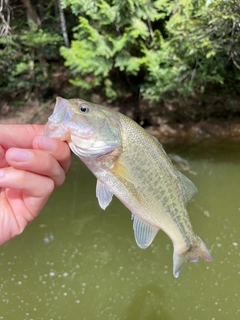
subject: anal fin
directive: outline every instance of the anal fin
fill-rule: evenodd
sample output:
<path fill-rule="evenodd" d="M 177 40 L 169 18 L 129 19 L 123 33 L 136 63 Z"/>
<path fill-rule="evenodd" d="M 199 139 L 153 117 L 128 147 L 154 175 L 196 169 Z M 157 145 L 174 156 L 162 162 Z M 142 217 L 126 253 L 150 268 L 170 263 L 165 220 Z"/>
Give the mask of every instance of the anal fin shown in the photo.
<path fill-rule="evenodd" d="M 135 238 L 137 244 L 141 249 L 145 249 L 146 248 L 151 244 L 155 237 L 159 229 L 156 228 L 152 226 L 144 221 L 140 219 L 134 215 L 132 215 L 133 220 L 133 226 Z"/>

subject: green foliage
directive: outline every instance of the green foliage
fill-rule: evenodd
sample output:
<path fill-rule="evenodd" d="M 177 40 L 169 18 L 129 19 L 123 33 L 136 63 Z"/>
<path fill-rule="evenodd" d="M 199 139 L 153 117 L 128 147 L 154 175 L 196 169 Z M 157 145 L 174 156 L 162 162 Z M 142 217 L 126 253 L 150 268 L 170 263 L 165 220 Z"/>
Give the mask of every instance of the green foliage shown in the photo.
<path fill-rule="evenodd" d="M 15 7 L 14 11 L 15 19 L 10 20 L 11 32 L 1 37 L 0 38 L 0 93 L 11 94 L 13 91 L 15 96 L 19 92 L 28 93 L 36 89 L 40 90 L 47 89 L 50 84 L 51 74 L 52 67 L 49 62 L 60 58 L 59 49 L 63 42 L 62 38 L 59 34 L 59 23 L 58 19 L 52 17 L 47 19 L 48 13 L 46 13 L 45 20 L 41 27 L 42 28 L 30 28 L 26 20 L 26 12 Z"/>
<path fill-rule="evenodd" d="M 61 47 L 61 53 L 66 60 L 65 65 L 69 67 L 74 77 L 70 82 L 84 89 L 89 89 L 95 87 L 102 88 L 109 100 L 112 100 L 125 91 L 133 90 L 135 84 L 129 80 L 128 76 L 138 76 L 142 69 L 146 67 L 146 57 L 143 50 L 151 44 L 153 35 L 152 26 L 152 22 L 166 18 L 166 13 L 164 9 L 169 1 L 167 0 L 161 0 L 150 2 L 143 0 L 122 0 L 106 1 L 102 0 L 97 2 L 82 0 L 79 1 L 68 0 L 62 1 L 63 7 L 70 6 L 73 13 L 79 16 L 79 25 L 74 28 L 74 39 L 71 44 L 71 48 Z"/>
<path fill-rule="evenodd" d="M 146 100 L 157 102 L 163 99 L 172 99 L 201 97 L 205 102 L 211 95 L 211 91 L 239 95 L 240 65 L 240 5 L 238 0 L 91 0 L 60 0 L 66 19 L 66 26 L 71 42 L 70 48 L 63 47 L 63 28 L 57 1 L 51 0 L 47 3 L 38 2 L 38 6 L 33 6 L 33 1 L 29 2 L 39 18 L 40 25 L 28 18 L 27 9 L 23 9 L 21 0 L 14 0 L 12 8 L 11 31 L 0 38 L 0 93 L 29 93 L 33 91 L 42 94 L 51 88 L 53 93 L 56 92 L 53 74 L 63 70 L 61 55 L 65 60 L 65 65 L 71 76 L 72 91 L 79 87 L 82 95 L 97 92 L 112 101 L 118 97 L 129 97 L 130 92 L 134 98 L 139 98 L 139 94 Z M 233 107 L 235 113 L 237 108 L 235 102 Z"/>
<path fill-rule="evenodd" d="M 203 93 L 208 89 L 209 85 L 215 85 L 227 91 L 231 91 L 235 85 L 234 90 L 239 92 L 239 84 L 240 74 L 238 69 L 240 68 L 240 6 L 238 1 L 232 0 L 227 1 L 223 0 L 196 1 L 184 0 L 180 0 L 177 4 L 172 1 L 170 8 L 171 14 L 170 18 L 166 23 L 166 28 L 168 32 L 168 37 L 162 41 L 158 52 L 154 51 L 149 55 L 148 64 L 148 73 L 145 84 L 142 88 L 143 95 L 148 99 L 157 101 L 163 95 L 167 93 L 173 96 L 177 93 L 181 95 L 189 95 L 195 91 Z M 154 58 L 154 64 L 152 59 L 151 54 Z M 230 71 L 231 77 L 228 76 Z"/>
<path fill-rule="evenodd" d="M 99 93 L 101 89 L 111 101 L 126 92 L 141 92 L 144 98 L 153 101 L 158 101 L 164 97 L 188 96 L 196 92 L 203 93 L 212 85 L 232 90 L 233 85 L 238 92 L 240 57 L 240 27 L 240 6 L 237 0 L 178 0 L 160 0 L 156 1 L 136 0 L 103 0 L 99 1 L 81 0 L 62 0 L 62 6 L 71 8 L 73 14 L 79 17 L 79 24 L 73 29 L 74 37 L 70 48 L 61 47 L 61 53 L 65 59 L 65 65 L 70 68 L 72 76 L 71 83 L 87 90 L 96 88 Z M 229 76 L 229 70 L 231 74 L 231 80 Z"/>

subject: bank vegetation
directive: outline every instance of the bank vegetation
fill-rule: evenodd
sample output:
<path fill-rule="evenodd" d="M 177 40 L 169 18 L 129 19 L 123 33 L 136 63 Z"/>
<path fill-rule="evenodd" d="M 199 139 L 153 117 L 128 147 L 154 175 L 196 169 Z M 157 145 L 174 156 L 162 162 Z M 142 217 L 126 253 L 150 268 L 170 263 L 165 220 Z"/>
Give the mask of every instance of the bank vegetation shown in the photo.
<path fill-rule="evenodd" d="M 10 104 L 15 109 L 36 99 L 43 105 L 60 95 L 66 98 L 79 97 L 94 101 L 119 106 L 122 112 L 128 113 L 139 122 L 145 125 L 152 124 L 157 125 L 160 119 L 170 119 L 178 123 L 191 120 L 196 122 L 206 119 L 238 119 L 240 115 L 240 5 L 238 0 L 103 0 L 96 1 L 88 0 L 51 0 L 47 1 L 37 0 L 0 0 L 0 108 Z"/>

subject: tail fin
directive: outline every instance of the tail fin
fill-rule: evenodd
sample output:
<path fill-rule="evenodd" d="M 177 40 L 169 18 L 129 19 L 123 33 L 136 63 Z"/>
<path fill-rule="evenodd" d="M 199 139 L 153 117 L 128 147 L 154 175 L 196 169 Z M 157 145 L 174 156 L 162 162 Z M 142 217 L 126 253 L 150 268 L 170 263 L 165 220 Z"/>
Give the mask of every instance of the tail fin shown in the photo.
<path fill-rule="evenodd" d="M 173 261 L 173 274 L 175 278 L 178 278 L 180 272 L 183 268 L 185 261 L 187 260 L 191 262 L 198 262 L 198 258 L 199 256 L 206 261 L 210 262 L 213 260 L 211 255 L 209 251 L 203 241 L 202 241 L 200 237 L 196 236 L 195 240 L 194 240 L 193 244 L 189 250 L 179 255 L 174 250 Z"/>

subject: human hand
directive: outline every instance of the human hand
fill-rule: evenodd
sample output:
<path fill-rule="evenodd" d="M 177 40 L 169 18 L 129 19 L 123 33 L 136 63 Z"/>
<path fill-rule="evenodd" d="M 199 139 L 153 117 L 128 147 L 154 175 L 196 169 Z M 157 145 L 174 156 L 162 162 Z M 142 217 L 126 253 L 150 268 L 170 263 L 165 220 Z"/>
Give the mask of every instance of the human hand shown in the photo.
<path fill-rule="evenodd" d="M 65 142 L 47 137 L 42 135 L 45 126 L 37 125 L 0 125 L 0 245 L 22 232 L 28 223 L 32 221 L 36 217 L 43 207 L 54 189 L 62 184 L 70 167 L 71 160 L 70 157 L 70 150 L 68 146 Z"/>

